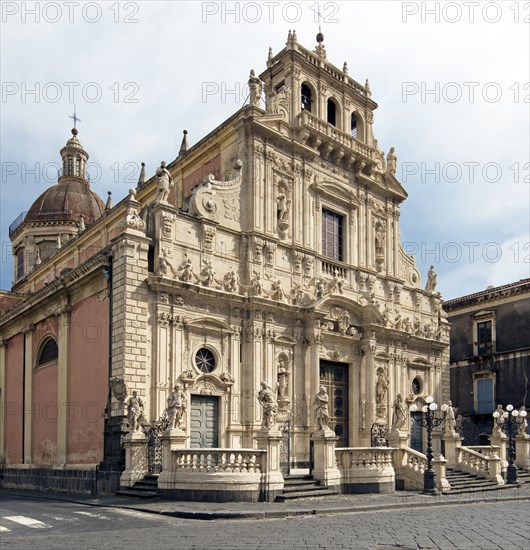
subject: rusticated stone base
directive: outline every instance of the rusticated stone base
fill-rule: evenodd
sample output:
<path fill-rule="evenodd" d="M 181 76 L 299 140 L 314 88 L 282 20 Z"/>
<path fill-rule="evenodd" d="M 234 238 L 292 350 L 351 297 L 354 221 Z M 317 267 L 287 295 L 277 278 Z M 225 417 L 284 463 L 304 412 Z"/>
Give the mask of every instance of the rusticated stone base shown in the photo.
<path fill-rule="evenodd" d="M 161 498 L 169 500 L 207 502 L 257 502 L 261 501 L 260 490 L 239 490 L 236 488 L 233 490 L 204 490 L 198 489 L 158 489 L 157 493 Z"/>
<path fill-rule="evenodd" d="M 341 484 L 340 488 L 341 494 L 386 494 L 395 492 L 396 489 L 394 481 L 385 481 L 387 482 L 376 483 L 351 483 Z"/>

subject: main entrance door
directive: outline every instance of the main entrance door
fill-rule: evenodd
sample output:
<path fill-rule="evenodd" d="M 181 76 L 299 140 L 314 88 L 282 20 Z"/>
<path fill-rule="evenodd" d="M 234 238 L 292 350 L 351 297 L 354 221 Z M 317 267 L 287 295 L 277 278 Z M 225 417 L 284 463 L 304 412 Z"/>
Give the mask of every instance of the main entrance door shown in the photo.
<path fill-rule="evenodd" d="M 327 361 L 320 361 L 320 384 L 326 387 L 329 398 L 330 428 L 334 431 L 338 438 L 337 447 L 347 447 L 349 443 L 348 432 L 348 365 L 346 364 Z"/>
<path fill-rule="evenodd" d="M 411 413 L 410 425 L 411 443 L 411 447 L 412 449 L 423 453 L 423 433 L 421 424 L 423 413 L 419 411 Z"/>
<path fill-rule="evenodd" d="M 217 397 L 205 396 L 191 396 L 191 423 L 190 444 L 192 448 L 218 448 L 218 424 L 219 400 Z"/>

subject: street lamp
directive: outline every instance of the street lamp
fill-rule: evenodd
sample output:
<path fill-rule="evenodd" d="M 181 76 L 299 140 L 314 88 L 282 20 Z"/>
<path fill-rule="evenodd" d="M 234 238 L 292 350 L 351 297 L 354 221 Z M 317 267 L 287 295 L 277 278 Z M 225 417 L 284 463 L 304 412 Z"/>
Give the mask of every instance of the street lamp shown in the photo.
<path fill-rule="evenodd" d="M 513 405 L 510 404 L 506 406 L 506 410 L 501 413 L 497 410 L 493 413 L 494 420 L 502 431 L 503 428 L 508 437 L 508 454 L 507 483 L 514 484 L 518 483 L 518 478 L 517 467 L 515 463 L 515 436 L 518 430 L 519 425 L 523 424 L 527 415 L 527 411 L 514 409 Z"/>
<path fill-rule="evenodd" d="M 441 411 L 444 413 L 442 417 L 436 417 L 435 412 L 438 408 L 438 404 L 435 403 L 432 396 L 429 396 L 425 399 L 427 404 L 423 406 L 421 410 L 425 415 L 420 421 L 412 419 L 427 430 L 427 468 L 424 472 L 424 486 L 423 493 L 434 495 L 438 494 L 435 482 L 435 472 L 432 466 L 433 453 L 432 450 L 432 432 L 433 428 L 439 426 L 443 421 L 448 408 L 447 404 L 442 404 Z M 410 408 L 411 413 L 418 411 L 418 408 L 414 403 Z"/>

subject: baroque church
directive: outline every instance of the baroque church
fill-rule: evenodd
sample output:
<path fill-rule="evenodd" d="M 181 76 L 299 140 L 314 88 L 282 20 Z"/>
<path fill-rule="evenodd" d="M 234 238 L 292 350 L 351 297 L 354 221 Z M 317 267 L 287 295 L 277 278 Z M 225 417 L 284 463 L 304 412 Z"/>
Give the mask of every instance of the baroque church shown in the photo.
<path fill-rule="evenodd" d="M 414 450 L 425 451 L 425 439 L 408 412 L 396 420 L 396 404 L 423 406 L 429 394 L 439 403 L 449 395 L 448 354 L 449 330 L 433 270 L 424 283 L 412 257 L 406 254 L 400 242 L 400 206 L 408 195 L 396 177 L 397 158 L 393 148 L 385 155 L 373 134 L 375 103 L 367 80 L 363 85 L 328 61 L 321 33 L 314 50 L 305 49 L 291 30 L 284 48 L 275 55 L 270 48 L 265 70 L 258 76 L 251 70 L 249 102 L 192 147 L 185 133 L 177 158 L 154 168 L 149 178 L 143 165 L 137 187 L 117 204 L 105 203 L 91 190 L 86 168 L 88 156 L 75 129 L 61 152 L 62 168 L 57 184 L 45 191 L 9 229 L 15 261 L 13 291 L 0 293 L 0 457 L 2 486 L 52 487 L 72 491 L 113 491 L 124 468 L 124 442 L 138 431 L 138 442 L 165 418 L 176 386 L 184 403 L 178 429 L 181 449 L 261 449 L 259 438 L 266 426 L 258 392 L 264 388 L 273 393 L 275 426 L 287 444 L 280 449 L 290 468 L 309 468 L 312 460 L 312 436 L 316 429 L 315 397 L 323 387 L 329 399 L 325 423 L 337 449 L 375 447 L 374 433 L 385 435 L 396 426 Z"/>

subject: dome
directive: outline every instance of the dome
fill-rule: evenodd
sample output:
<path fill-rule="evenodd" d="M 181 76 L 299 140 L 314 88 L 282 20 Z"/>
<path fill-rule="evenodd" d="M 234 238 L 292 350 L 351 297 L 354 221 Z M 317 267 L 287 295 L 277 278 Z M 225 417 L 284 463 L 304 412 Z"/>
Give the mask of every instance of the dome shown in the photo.
<path fill-rule="evenodd" d="M 100 218 L 104 212 L 105 206 L 100 197 L 90 189 L 89 185 L 82 181 L 73 179 L 69 181 L 64 181 L 47 189 L 32 205 L 25 218 L 25 223 L 62 222 L 73 222 L 78 223 L 83 215 L 84 222 L 88 225 Z"/>

